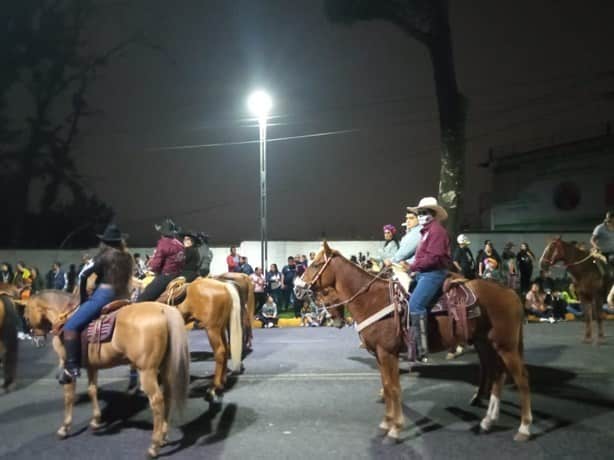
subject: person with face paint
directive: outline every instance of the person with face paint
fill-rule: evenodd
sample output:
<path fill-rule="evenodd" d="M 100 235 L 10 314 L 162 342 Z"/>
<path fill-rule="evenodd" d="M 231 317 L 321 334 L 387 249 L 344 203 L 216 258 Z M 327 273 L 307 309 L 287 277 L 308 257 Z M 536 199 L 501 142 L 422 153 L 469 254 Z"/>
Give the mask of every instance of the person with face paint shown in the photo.
<path fill-rule="evenodd" d="M 409 207 L 408 210 L 417 214 L 419 223 L 422 227 L 421 232 L 421 240 L 416 252 L 414 260 L 410 265 L 410 272 L 414 274 L 416 285 L 410 297 L 409 304 L 412 331 L 416 339 L 417 357 L 419 362 L 428 363 L 428 353 L 427 308 L 443 284 L 451 264 L 450 243 L 446 229 L 440 224 L 448 218 L 446 210 L 438 204 L 435 197 L 426 197 L 421 199 L 417 207 Z"/>

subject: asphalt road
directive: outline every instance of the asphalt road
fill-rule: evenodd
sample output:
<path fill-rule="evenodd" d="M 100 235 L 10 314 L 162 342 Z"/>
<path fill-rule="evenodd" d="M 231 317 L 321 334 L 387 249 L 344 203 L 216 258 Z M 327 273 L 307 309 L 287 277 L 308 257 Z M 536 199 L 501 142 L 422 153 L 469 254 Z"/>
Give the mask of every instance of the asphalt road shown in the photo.
<path fill-rule="evenodd" d="M 486 409 L 467 405 L 477 379 L 476 355 L 471 352 L 450 363 L 440 355 L 435 355 L 436 363 L 402 375 L 404 409 L 407 421 L 400 445 L 384 446 L 376 428 L 383 414 L 383 405 L 375 401 L 380 382 L 374 359 L 359 347 L 354 329 L 308 328 L 255 330 L 255 351 L 245 359 L 246 373 L 231 381 L 221 407 L 212 410 L 202 397 L 214 365 L 203 331 L 190 332 L 192 356 L 192 390 L 183 418 L 176 421 L 170 435 L 171 443 L 162 449 L 161 456 L 182 459 L 237 459 L 284 458 L 299 459 L 424 458 L 428 459 L 611 458 L 614 445 L 614 359 L 613 322 L 606 324 L 610 343 L 601 347 L 580 344 L 580 323 L 536 324 L 527 325 L 525 344 L 533 395 L 534 437 L 523 445 L 511 440 L 519 425 L 517 392 L 508 384 L 503 395 L 501 418 L 491 434 L 477 434 L 477 426 Z M 100 376 L 100 394 L 106 428 L 94 433 L 86 429 L 92 411 L 86 393 L 85 378 L 79 382 L 80 399 L 75 411 L 73 436 L 60 442 L 54 435 L 62 420 L 62 393 L 54 378 L 56 361 L 51 348 L 36 349 L 29 342 L 22 345 L 18 391 L 0 396 L 0 459 L 143 459 L 151 437 L 151 415 L 146 397 L 125 395 L 127 368 L 103 371 Z"/>

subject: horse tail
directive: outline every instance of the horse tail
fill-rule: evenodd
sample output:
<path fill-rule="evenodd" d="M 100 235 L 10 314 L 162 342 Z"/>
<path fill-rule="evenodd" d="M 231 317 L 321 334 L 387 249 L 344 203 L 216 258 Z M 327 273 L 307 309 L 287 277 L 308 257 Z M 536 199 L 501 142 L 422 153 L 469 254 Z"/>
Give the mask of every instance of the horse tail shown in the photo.
<path fill-rule="evenodd" d="M 241 313 L 242 305 L 236 288 L 228 283 L 224 283 L 224 284 L 232 300 L 232 307 L 230 315 L 230 322 L 229 326 L 230 332 L 230 352 L 232 363 L 231 370 L 235 372 L 239 371 L 241 367 L 242 357 L 242 350 L 243 342 Z"/>
<path fill-rule="evenodd" d="M 16 377 L 18 345 L 17 333 L 19 321 L 18 315 L 13 303 L 7 296 L 2 295 L 0 298 L 3 304 L 4 316 L 3 321 L 0 322 L 0 339 L 5 347 L 4 362 L 4 380 L 3 387 L 7 389 L 14 385 Z"/>
<path fill-rule="evenodd" d="M 179 311 L 175 308 L 165 305 L 164 310 L 167 319 L 168 335 L 168 346 L 163 369 L 161 373 L 164 392 L 169 392 L 169 398 L 171 409 L 178 409 L 181 413 L 188 395 L 188 389 L 190 377 L 189 372 L 190 355 L 189 354 L 187 334 L 184 321 Z"/>

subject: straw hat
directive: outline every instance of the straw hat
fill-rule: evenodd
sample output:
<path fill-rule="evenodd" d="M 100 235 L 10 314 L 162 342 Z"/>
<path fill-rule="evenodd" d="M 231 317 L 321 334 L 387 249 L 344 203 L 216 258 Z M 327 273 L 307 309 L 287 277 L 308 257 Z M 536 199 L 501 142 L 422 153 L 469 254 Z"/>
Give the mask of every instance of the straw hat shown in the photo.
<path fill-rule="evenodd" d="M 407 207 L 407 210 L 416 213 L 421 209 L 432 209 L 435 213 L 435 218 L 440 221 L 445 221 L 448 217 L 447 211 L 442 207 L 438 203 L 436 197 L 426 197 L 421 199 L 417 206 L 413 207 Z"/>

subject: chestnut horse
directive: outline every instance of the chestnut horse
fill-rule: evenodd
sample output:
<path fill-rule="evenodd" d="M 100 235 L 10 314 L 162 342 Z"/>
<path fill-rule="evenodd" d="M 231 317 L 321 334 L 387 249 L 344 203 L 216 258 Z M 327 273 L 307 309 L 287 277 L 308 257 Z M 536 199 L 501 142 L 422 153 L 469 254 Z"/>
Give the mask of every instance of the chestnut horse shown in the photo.
<path fill-rule="evenodd" d="M 4 369 L 4 376 L 3 389 L 8 392 L 14 389 L 16 384 L 15 384 L 17 365 L 18 341 L 17 336 L 19 320 L 15 306 L 11 298 L 10 293 L 0 289 L 0 361 L 2 361 Z"/>
<path fill-rule="evenodd" d="M 522 336 L 523 306 L 515 292 L 496 283 L 484 280 L 472 280 L 465 283 L 476 294 L 482 315 L 468 321 L 468 340 L 473 343 L 479 356 L 482 375 L 488 374 L 493 382 L 488 410 L 480 425 L 482 431 L 489 431 L 499 415 L 500 398 L 507 371 L 512 376 L 519 390 L 521 407 L 521 424 L 514 438 L 517 442 L 529 440 L 532 420 L 528 374 L 522 357 L 523 341 Z M 308 290 L 320 291 L 326 288 L 333 288 L 344 301 L 356 322 L 361 323 L 370 318 L 391 304 L 389 282 L 371 274 L 345 258 L 337 251 L 332 250 L 325 241 L 323 248 L 301 278 L 295 281 L 297 295 L 302 296 Z M 391 440 L 397 441 L 404 422 L 402 411 L 398 356 L 406 348 L 394 316 L 388 314 L 365 328 L 360 335 L 367 349 L 376 356 L 384 390 L 385 416 L 379 427 Z M 444 351 L 460 338 L 451 333 L 448 316 L 436 317 L 429 315 L 429 344 L 432 351 Z"/>
<path fill-rule="evenodd" d="M 242 367 L 242 346 L 243 334 L 241 320 L 241 304 L 237 290 L 234 285 L 208 278 L 197 278 L 187 285 L 185 299 L 176 306 L 186 323 L 192 321 L 197 320 L 207 332 L 208 339 L 214 355 L 215 365 L 213 384 L 209 391 L 208 397 L 214 402 L 220 401 L 226 380 L 228 358 L 232 358 L 232 370 L 236 372 L 240 371 Z"/>
<path fill-rule="evenodd" d="M 547 245 L 540 260 L 541 269 L 547 270 L 553 265 L 561 262 L 571 276 L 577 293 L 584 310 L 585 326 L 584 343 L 593 343 L 592 326 L 593 317 L 597 322 L 598 334 L 597 343 L 604 343 L 605 339 L 601 308 L 606 301 L 613 280 L 608 274 L 607 263 L 595 258 L 590 252 L 580 249 L 574 244 L 564 241 L 558 236 Z"/>
<path fill-rule="evenodd" d="M 146 453 L 151 457 L 157 457 L 160 448 L 166 441 L 170 412 L 173 407 L 182 408 L 188 395 L 189 373 L 189 356 L 187 336 L 183 320 L 177 309 L 157 302 L 141 302 L 122 307 L 117 313 L 114 332 L 110 342 L 89 346 L 87 368 L 88 380 L 88 393 L 93 405 L 93 416 L 89 427 L 96 429 L 102 427 L 101 412 L 97 397 L 97 374 L 99 369 L 129 364 L 138 369 L 143 391 L 147 394 L 153 414 L 153 427 L 152 442 Z M 19 302 L 25 306 L 25 317 L 34 334 L 44 335 L 75 311 L 75 296 L 61 291 L 47 290 Z M 69 435 L 71 428 L 76 382 L 64 386 L 64 421 L 56 433 L 62 439 Z M 64 366 L 65 352 L 63 344 L 58 336 L 53 337 L 53 346 L 60 360 L 60 368 Z"/>

